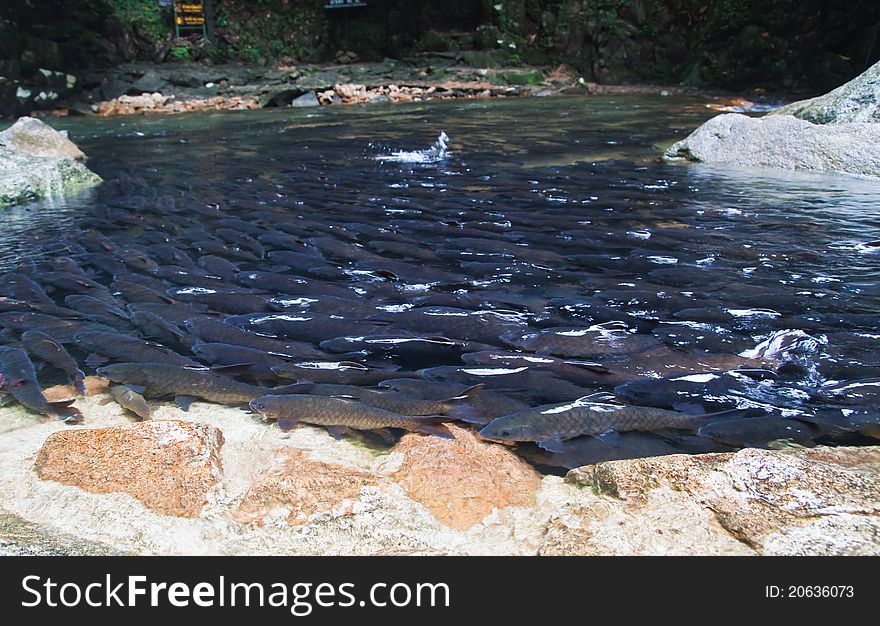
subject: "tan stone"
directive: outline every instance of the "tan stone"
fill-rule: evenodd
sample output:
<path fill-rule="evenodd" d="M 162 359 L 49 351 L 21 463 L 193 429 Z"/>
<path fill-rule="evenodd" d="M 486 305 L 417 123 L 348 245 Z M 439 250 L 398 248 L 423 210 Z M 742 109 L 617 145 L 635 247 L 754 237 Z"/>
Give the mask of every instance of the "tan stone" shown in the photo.
<path fill-rule="evenodd" d="M 63 401 L 72 398 L 76 396 L 76 391 L 73 386 L 69 384 L 57 385 L 44 389 L 44 395 L 49 402 Z M 109 384 L 109 380 L 96 376 L 86 376 L 84 380 L 85 394 L 87 397 L 101 394 L 107 391 Z"/>
<path fill-rule="evenodd" d="M 0 144 L 18 152 L 41 157 L 70 157 L 76 159 L 84 159 L 85 155 L 66 135 L 54 129 L 38 119 L 30 117 L 21 117 L 10 127 L 0 133 Z"/>
<path fill-rule="evenodd" d="M 568 483 L 607 497 L 601 499 L 623 516 L 638 520 L 642 526 L 656 516 L 657 530 L 676 530 L 691 539 L 699 534 L 700 514 L 713 518 L 717 531 L 708 534 L 717 539 L 721 533 L 761 553 L 784 554 L 799 553 L 796 545 L 811 541 L 815 548 L 812 554 L 880 554 L 880 544 L 875 539 L 880 532 L 880 447 L 839 448 L 819 447 L 814 449 L 767 450 L 745 449 L 735 453 L 696 455 L 679 455 L 602 463 L 573 470 L 565 477 Z M 553 553 L 590 540 L 583 529 L 609 528 L 607 524 L 598 524 L 597 512 L 585 510 L 574 517 L 580 518 L 576 525 L 551 525 L 552 542 L 546 551 Z M 688 523 L 681 515 L 696 506 L 689 518 L 699 523 Z M 707 539 L 705 553 L 715 553 Z M 838 528 L 839 532 L 829 534 L 828 528 Z M 682 553 L 673 546 L 672 553 Z"/>
<path fill-rule="evenodd" d="M 54 433 L 48 437 L 36 457 L 35 469 L 39 479 L 55 481 L 96 493 L 122 492 L 131 495 L 153 511 L 183 517 L 197 517 L 207 501 L 209 491 L 221 476 L 220 449 L 223 443 L 223 436 L 219 429 L 202 424 L 172 420 L 154 420 L 127 425 L 95 429 L 64 430 Z"/>
<path fill-rule="evenodd" d="M 439 522 L 456 529 L 464 530 L 481 521 L 494 510 L 510 506 L 529 507 L 535 505 L 535 495 L 540 485 L 540 476 L 533 468 L 506 447 L 485 442 L 470 430 L 450 424 L 448 428 L 456 436 L 453 440 L 415 434 L 406 434 L 395 448 L 395 454 L 401 455 L 400 464 L 393 477 L 406 491 L 409 496 L 426 507 Z"/>
<path fill-rule="evenodd" d="M 384 479 L 368 473 L 320 461 L 310 460 L 306 450 L 289 450 L 279 457 L 280 467 L 255 484 L 248 490 L 235 515 L 236 520 L 247 523 L 254 522 L 262 526 L 270 513 L 281 508 L 286 511 L 286 522 L 291 525 L 305 524 L 317 514 L 328 514 L 334 518 L 353 514 L 363 488 L 380 485 Z"/>

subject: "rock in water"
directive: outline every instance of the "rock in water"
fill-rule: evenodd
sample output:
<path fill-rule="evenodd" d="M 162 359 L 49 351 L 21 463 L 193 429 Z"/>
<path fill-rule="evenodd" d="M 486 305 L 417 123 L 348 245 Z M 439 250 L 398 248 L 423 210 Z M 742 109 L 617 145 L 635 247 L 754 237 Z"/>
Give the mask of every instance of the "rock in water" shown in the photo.
<path fill-rule="evenodd" d="M 684 160 L 749 167 L 764 167 L 789 170 L 831 171 L 860 175 L 880 177 L 880 124 L 860 123 L 844 123 L 819 125 L 787 115 L 768 116 L 763 118 L 754 118 L 740 114 L 724 114 L 711 119 L 698 128 L 685 139 L 672 145 L 663 156 L 670 160 Z"/>
<path fill-rule="evenodd" d="M 20 118 L 9 128 L 0 133 L 0 144 L 9 149 L 34 156 L 59 158 L 68 157 L 80 160 L 85 158 L 85 154 L 67 137 L 66 133 L 57 131 L 38 119 L 26 116 Z"/>
<path fill-rule="evenodd" d="M 787 105 L 759 119 L 739 114 L 720 115 L 704 123 L 686 138 L 672 145 L 663 156 L 669 160 L 685 160 L 741 166 L 766 167 L 779 169 L 825 171 L 880 177 L 880 69 L 879 61 L 856 78 L 825 95 Z"/>
<path fill-rule="evenodd" d="M 22 117 L 10 128 L 0 133 L 0 206 L 46 197 L 55 197 L 100 183 L 102 179 L 77 160 L 84 158 L 84 154 L 63 134 L 34 118 Z"/>
<path fill-rule="evenodd" d="M 41 480 L 51 480 L 97 493 L 126 492 L 155 512 L 182 517 L 198 517 L 207 500 L 208 493 L 221 476 L 220 450 L 223 443 L 223 435 L 218 429 L 202 424 L 171 420 L 152 420 L 129 425 L 96 429 L 68 430 L 57 432 L 48 437 L 36 457 L 35 470 Z"/>
<path fill-rule="evenodd" d="M 859 123 L 880 123 L 880 61 L 852 80 L 824 95 L 810 99 L 792 103 L 777 110 L 769 115 L 789 115 L 818 124 Z"/>

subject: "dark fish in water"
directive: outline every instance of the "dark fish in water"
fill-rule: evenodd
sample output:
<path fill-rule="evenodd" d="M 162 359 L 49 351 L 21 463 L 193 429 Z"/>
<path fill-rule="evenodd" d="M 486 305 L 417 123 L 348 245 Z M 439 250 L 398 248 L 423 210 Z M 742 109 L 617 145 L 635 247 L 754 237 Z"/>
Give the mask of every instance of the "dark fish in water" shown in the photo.
<path fill-rule="evenodd" d="M 165 264 L 177 265 L 182 267 L 191 268 L 194 264 L 191 258 L 183 251 L 169 244 L 151 244 L 147 249 L 152 256 L 160 263 Z"/>
<path fill-rule="evenodd" d="M 208 271 L 210 274 L 215 275 L 225 280 L 233 280 L 235 276 L 240 270 L 238 265 L 222 257 L 211 255 L 203 255 L 198 260 L 198 266 Z"/>
<path fill-rule="evenodd" d="M 239 365 L 243 367 L 242 373 L 254 378 L 273 379 L 278 377 L 272 370 L 272 366 L 283 365 L 289 362 L 289 357 L 284 357 L 272 354 L 264 351 L 237 345 L 218 343 L 197 343 L 190 348 L 198 358 L 210 364 L 231 365 Z"/>
<path fill-rule="evenodd" d="M 210 310 L 230 314 L 238 314 L 251 313 L 270 310 L 266 303 L 270 295 L 245 289 L 220 289 L 194 288 L 173 288 L 166 292 L 168 296 L 176 300 L 187 302 L 195 302 L 206 306 Z"/>
<path fill-rule="evenodd" d="M 848 405 L 867 405 L 880 406 L 880 378 L 869 378 L 822 386 L 813 393 L 816 398 L 826 402 Z"/>
<path fill-rule="evenodd" d="M 676 436 L 673 440 L 654 433 L 632 431 L 619 433 L 619 445 L 611 445 L 595 437 L 589 436 L 579 437 L 562 442 L 560 451 L 551 453 L 536 446 L 520 446 L 517 451 L 533 464 L 551 467 L 570 469 L 607 461 L 679 454 L 700 454 L 730 449 L 703 437 L 692 435 Z"/>
<path fill-rule="evenodd" d="M 495 419 L 479 432 L 483 438 L 504 441 L 533 441 L 546 450 L 553 452 L 562 450 L 561 441 L 585 435 L 603 436 L 610 431 L 656 431 L 666 429 L 694 429 L 707 422 L 705 416 L 690 415 L 651 407 L 630 406 L 608 403 L 609 394 L 592 394 L 567 403 L 540 406 Z"/>
<path fill-rule="evenodd" d="M 44 396 L 37 380 L 35 371 L 32 363 L 25 352 L 17 348 L 0 347 L 0 388 L 15 398 L 20 404 L 40 414 L 56 418 L 69 423 L 74 423 L 82 420 L 82 415 L 79 410 L 71 406 L 73 400 L 50 402 Z"/>
<path fill-rule="evenodd" d="M 468 341 L 472 341 L 492 345 L 500 345 L 499 336 L 522 327 L 521 317 L 497 311 L 472 311 L 443 307 L 426 307 L 397 312 L 383 312 L 372 315 L 368 319 L 386 322 L 415 334 L 433 334 Z"/>
<path fill-rule="evenodd" d="M 637 378 L 614 388 L 616 394 L 636 404 L 664 408 L 673 408 L 678 405 L 693 403 L 715 410 L 737 406 L 737 397 L 748 396 L 758 380 L 775 380 L 776 374 L 772 371 L 757 369 L 745 369 L 722 372 L 695 372 L 659 378 Z"/>
<path fill-rule="evenodd" d="M 261 259 L 265 257 L 265 249 L 258 241 L 249 235 L 231 228 L 218 228 L 213 231 L 213 234 L 219 237 L 226 242 L 249 250 L 253 252 Z"/>
<path fill-rule="evenodd" d="M 114 280 L 111 284 L 111 289 L 114 294 L 129 303 L 170 303 L 174 300 L 169 297 L 162 291 L 157 291 L 145 285 L 138 283 L 125 280 Z"/>
<path fill-rule="evenodd" d="M 199 338 L 205 343 L 218 343 L 236 345 L 264 351 L 271 354 L 297 359 L 312 360 L 320 361 L 326 359 L 327 355 L 308 344 L 294 341 L 287 341 L 246 331 L 236 326 L 214 319 L 196 318 L 185 321 L 185 325 L 188 331 Z"/>
<path fill-rule="evenodd" d="M 469 411 L 456 413 L 456 420 L 483 425 L 498 417 L 511 414 L 529 408 L 528 404 L 511 396 L 507 393 L 501 393 L 483 389 L 469 400 Z M 419 379 L 400 378 L 381 381 L 379 386 L 390 390 L 407 397 L 415 399 L 436 401 L 460 395 L 468 386 L 456 383 L 448 383 Z"/>
<path fill-rule="evenodd" d="M 499 367 L 463 366 L 440 366 L 426 369 L 420 371 L 421 376 L 430 380 L 461 383 L 465 385 L 484 384 L 487 389 L 504 390 L 524 389 L 529 398 L 538 402 L 559 402 L 566 398 L 579 397 L 590 394 L 591 390 L 562 379 L 551 372 L 525 366 L 509 368 Z"/>
<path fill-rule="evenodd" d="M 292 340 L 317 342 L 347 334 L 368 334 L 380 327 L 381 323 L 347 319 L 331 316 L 312 314 L 269 313 L 226 317 L 225 322 L 255 332 Z"/>
<path fill-rule="evenodd" d="M 353 400 L 304 394 L 278 395 L 269 394 L 253 399 L 249 404 L 252 411 L 271 419 L 275 419 L 282 430 L 288 430 L 299 422 L 332 427 L 352 428 L 358 430 L 379 430 L 387 428 L 395 428 L 448 438 L 454 438 L 444 425 L 432 418 L 411 417 L 394 413 Z"/>
<path fill-rule="evenodd" d="M 110 389 L 111 394 L 116 402 L 125 409 L 133 413 L 142 419 L 147 420 L 151 418 L 151 410 L 144 397 L 132 389 L 123 385 L 112 385 Z"/>
<path fill-rule="evenodd" d="M 356 362 L 340 361 L 336 362 L 294 363 L 280 364 L 271 368 L 277 377 L 289 380 L 327 384 L 339 384 L 369 386 L 374 385 L 383 380 L 396 377 L 406 378 L 418 376 L 418 372 L 371 368 Z"/>
<path fill-rule="evenodd" d="M 76 361 L 61 344 L 48 335 L 39 331 L 25 331 L 21 337 L 21 343 L 25 350 L 32 356 L 66 373 L 79 395 L 85 395 L 84 375 Z"/>
<path fill-rule="evenodd" d="M 341 354 L 359 352 L 372 355 L 379 354 L 404 359 L 420 360 L 424 362 L 449 362 L 465 352 L 492 347 L 484 344 L 437 336 L 408 336 L 400 334 L 371 334 L 365 335 L 345 336 L 323 341 L 318 345 L 329 352 Z"/>
<path fill-rule="evenodd" d="M 132 314 L 137 311 L 149 312 L 159 316 L 165 320 L 178 326 L 183 326 L 188 320 L 196 318 L 205 312 L 205 305 L 179 303 L 173 304 L 166 304 L 154 302 L 141 302 L 127 305 L 126 309 Z"/>
<path fill-rule="evenodd" d="M 129 330 L 131 326 L 129 318 L 127 314 L 109 301 L 105 299 L 100 299 L 85 295 L 76 294 L 67 296 L 64 301 L 67 306 L 86 315 L 92 320 L 124 330 Z"/>
<path fill-rule="evenodd" d="M 377 390 L 351 385 L 316 384 L 309 387 L 308 394 L 315 395 L 351 398 L 368 405 L 402 415 L 413 416 L 430 416 L 445 415 L 473 422 L 473 410 L 470 403 L 478 396 L 483 387 L 479 385 L 467 388 L 452 396 L 439 400 L 425 400 L 408 398 L 387 390 Z"/>
<path fill-rule="evenodd" d="M 96 324 L 78 320 L 69 320 L 59 319 L 52 316 L 38 313 L 0 313 L 0 326 L 20 331 L 39 330 L 50 336 L 60 343 L 65 344 L 73 343 L 75 334 L 87 331 L 115 331 L 110 327 L 100 324 Z"/>
<path fill-rule="evenodd" d="M 509 333 L 501 335 L 501 339 L 510 345 L 536 353 L 568 357 L 589 357 L 603 355 L 613 355 L 632 354 L 659 345 L 659 340 L 651 335 L 630 333 L 623 322 L 611 322 L 583 328 L 570 327 L 545 329 L 540 331 L 531 331 L 523 333 Z"/>
<path fill-rule="evenodd" d="M 822 435 L 822 431 L 817 427 L 809 423 L 796 419 L 770 415 L 771 416 L 756 417 L 709 423 L 699 427 L 698 435 L 709 438 L 721 444 L 738 447 L 765 447 L 771 442 L 779 440 L 790 440 L 801 445 L 811 444 L 814 440 Z"/>
<path fill-rule="evenodd" d="M 185 339 L 187 336 L 178 326 L 165 320 L 160 316 L 148 311 L 143 311 L 135 310 L 130 317 L 131 322 L 140 332 L 144 338 L 168 344 L 181 343 L 186 345 Z"/>
<path fill-rule="evenodd" d="M 81 349 L 107 357 L 113 360 L 124 362 L 157 363 L 182 366 L 200 366 L 197 362 L 174 352 L 161 344 L 149 342 L 133 337 L 117 333 L 99 332 L 84 332 L 76 334 L 74 340 Z"/>
<path fill-rule="evenodd" d="M 235 405 L 244 404 L 257 397 L 274 391 L 284 393 L 283 389 L 271 389 L 239 382 L 229 377 L 210 370 L 153 363 L 119 363 L 98 368 L 97 374 L 114 382 L 122 383 L 146 397 L 163 397 L 176 396 L 186 398 L 198 398 L 222 404 Z"/>
<path fill-rule="evenodd" d="M 6 273 L 0 281 L 0 288 L 3 294 L 11 298 L 30 304 L 41 304 L 50 306 L 54 306 L 55 302 L 49 297 L 41 285 L 25 274 L 11 273 Z"/>
<path fill-rule="evenodd" d="M 111 302 L 116 302 L 107 287 L 88 278 L 80 274 L 63 272 L 43 272 L 39 274 L 41 281 L 52 285 L 60 289 L 77 293 L 88 295 Z"/>
<path fill-rule="evenodd" d="M 462 361 L 469 365 L 481 365 L 512 368 L 521 367 L 527 367 L 546 370 L 563 379 L 579 385 L 608 385 L 617 384 L 628 378 L 608 367 L 597 362 L 515 352 L 507 352 L 499 350 L 492 350 L 463 354 Z"/>

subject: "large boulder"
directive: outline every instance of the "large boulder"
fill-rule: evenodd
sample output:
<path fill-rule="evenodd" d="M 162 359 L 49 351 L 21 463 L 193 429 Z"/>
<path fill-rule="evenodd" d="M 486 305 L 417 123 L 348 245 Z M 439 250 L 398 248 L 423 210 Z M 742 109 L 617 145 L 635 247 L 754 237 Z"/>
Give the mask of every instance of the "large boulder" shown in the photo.
<path fill-rule="evenodd" d="M 23 116 L 11 127 L 0 133 L 0 206 L 46 197 L 56 198 L 71 192 L 100 183 L 102 179 L 79 162 L 85 156 L 66 135 L 53 129 L 38 119 Z"/>
<path fill-rule="evenodd" d="M 880 123 L 880 61 L 863 73 L 852 80 L 824 95 L 810 99 L 792 103 L 777 110 L 769 115 L 789 115 L 818 124 L 861 123 Z"/>
<path fill-rule="evenodd" d="M 741 166 L 797 170 L 829 171 L 870 176 L 880 176 L 880 125 L 867 123 L 841 123 L 818 125 L 789 115 L 754 118 L 740 114 L 724 114 L 709 120 L 684 139 L 672 145 L 664 155 L 667 160 L 683 160 Z"/>
<path fill-rule="evenodd" d="M 854 79 L 823 96 L 790 104 L 760 119 L 738 114 L 727 114 L 710 119 L 683 140 L 672 145 L 664 154 L 666 160 L 684 160 L 740 166 L 765 167 L 778 169 L 828 171 L 876 177 L 880 176 L 880 116 L 880 62 Z"/>

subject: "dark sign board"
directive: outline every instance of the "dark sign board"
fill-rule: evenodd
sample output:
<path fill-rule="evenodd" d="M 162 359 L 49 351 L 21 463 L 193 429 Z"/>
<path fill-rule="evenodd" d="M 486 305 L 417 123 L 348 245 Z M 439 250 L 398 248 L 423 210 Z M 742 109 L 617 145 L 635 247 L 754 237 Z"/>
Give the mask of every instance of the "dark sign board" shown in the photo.
<path fill-rule="evenodd" d="M 360 0 L 325 0 L 324 8 L 327 9 L 351 8 L 358 7 L 367 7 L 367 2 Z"/>
<path fill-rule="evenodd" d="M 197 0 L 174 1 L 175 26 L 179 37 L 181 30 L 195 29 L 204 31 L 206 21 L 203 3 Z"/>

